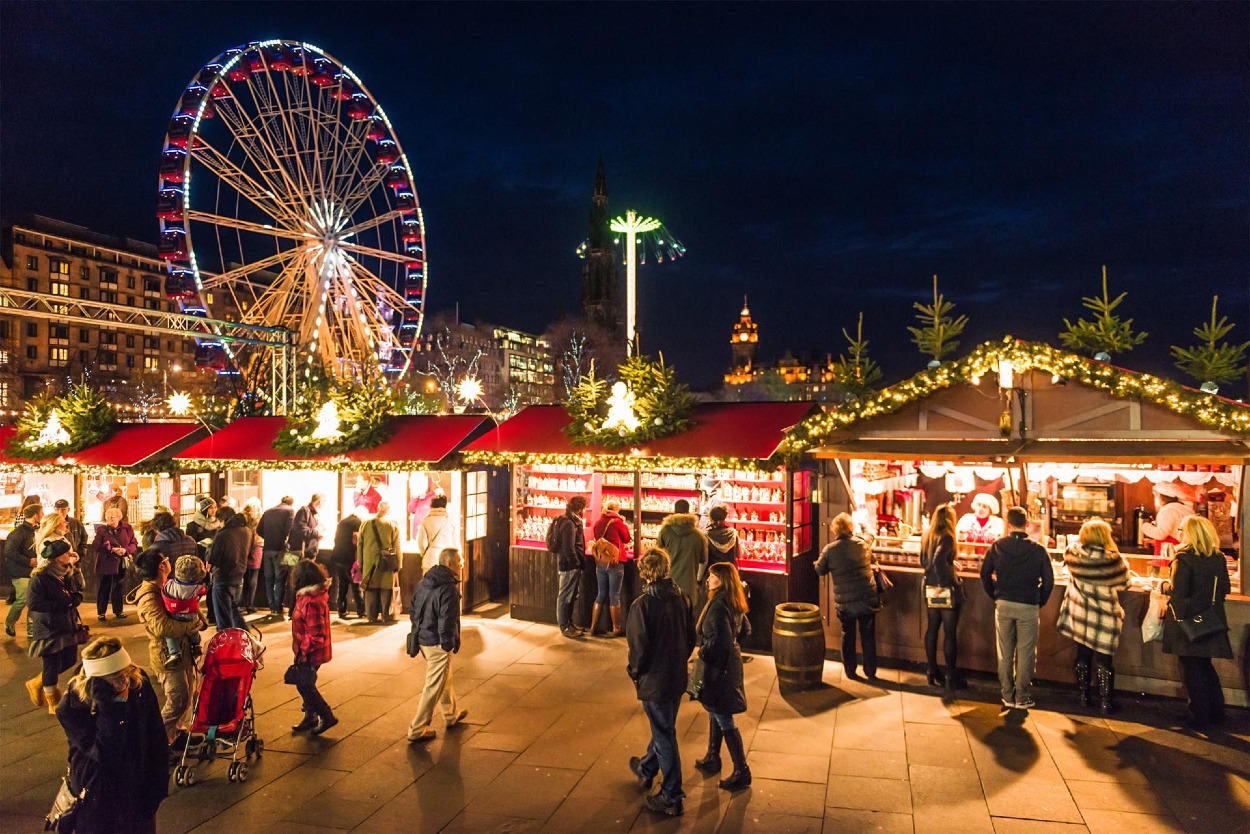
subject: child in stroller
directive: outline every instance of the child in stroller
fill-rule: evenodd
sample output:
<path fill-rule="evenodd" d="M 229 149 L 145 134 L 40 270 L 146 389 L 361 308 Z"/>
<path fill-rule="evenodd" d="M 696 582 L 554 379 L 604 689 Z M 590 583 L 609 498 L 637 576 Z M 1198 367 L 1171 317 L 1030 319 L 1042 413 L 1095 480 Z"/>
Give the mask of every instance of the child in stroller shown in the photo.
<path fill-rule="evenodd" d="M 206 592 L 204 581 L 207 572 L 203 562 L 195 555 L 184 555 L 177 559 L 173 576 L 161 587 L 162 601 L 168 614 L 174 619 L 185 622 L 195 621 L 199 616 L 199 602 Z M 178 639 L 165 639 L 168 656 L 164 662 L 165 669 L 175 668 L 181 662 Z M 189 636 L 192 656 L 197 657 L 200 653 L 200 635 L 192 632 Z"/>

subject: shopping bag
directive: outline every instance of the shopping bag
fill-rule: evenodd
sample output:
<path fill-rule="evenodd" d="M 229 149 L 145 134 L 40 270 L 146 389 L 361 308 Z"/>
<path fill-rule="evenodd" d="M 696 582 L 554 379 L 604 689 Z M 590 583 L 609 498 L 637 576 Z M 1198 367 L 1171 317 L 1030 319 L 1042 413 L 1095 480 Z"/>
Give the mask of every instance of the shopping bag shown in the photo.
<path fill-rule="evenodd" d="M 1157 587 L 1151 591 L 1147 609 L 1141 628 L 1143 644 L 1161 640 L 1163 635 L 1163 627 L 1164 613 L 1166 609 L 1166 598 Z"/>

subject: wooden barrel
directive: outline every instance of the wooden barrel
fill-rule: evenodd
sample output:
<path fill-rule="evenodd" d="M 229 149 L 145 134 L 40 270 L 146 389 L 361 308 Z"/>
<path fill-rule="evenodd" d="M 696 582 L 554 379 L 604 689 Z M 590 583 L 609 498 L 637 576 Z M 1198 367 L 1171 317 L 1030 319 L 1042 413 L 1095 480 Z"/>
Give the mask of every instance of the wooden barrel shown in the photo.
<path fill-rule="evenodd" d="M 825 653 L 825 645 L 820 606 L 808 603 L 788 602 L 776 606 L 772 632 L 772 645 L 779 682 L 782 687 L 792 689 L 810 689 L 821 685 Z"/>

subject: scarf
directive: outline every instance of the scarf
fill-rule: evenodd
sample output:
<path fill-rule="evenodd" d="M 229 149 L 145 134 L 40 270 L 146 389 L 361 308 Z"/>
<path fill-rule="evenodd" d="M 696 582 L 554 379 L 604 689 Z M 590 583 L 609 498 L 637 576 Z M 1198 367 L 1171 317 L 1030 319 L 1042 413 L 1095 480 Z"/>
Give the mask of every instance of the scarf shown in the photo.
<path fill-rule="evenodd" d="M 1123 559 L 1117 551 L 1107 555 L 1102 548 L 1094 546 L 1088 548 L 1078 545 L 1067 550 L 1064 555 L 1064 563 L 1072 580 L 1092 585 L 1111 586 L 1121 586 L 1128 582 L 1128 569 Z"/>

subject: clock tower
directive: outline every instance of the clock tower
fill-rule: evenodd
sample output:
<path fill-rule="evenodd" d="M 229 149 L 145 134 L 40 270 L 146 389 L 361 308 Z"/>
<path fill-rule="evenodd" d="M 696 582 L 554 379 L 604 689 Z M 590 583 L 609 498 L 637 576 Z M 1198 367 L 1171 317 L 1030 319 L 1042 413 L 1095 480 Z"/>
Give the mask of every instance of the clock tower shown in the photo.
<path fill-rule="evenodd" d="M 744 303 L 739 320 L 734 326 L 731 341 L 731 348 L 733 359 L 733 370 L 735 374 L 744 374 L 749 375 L 753 365 L 758 342 L 758 326 L 751 318 L 746 296 L 744 296 Z"/>

